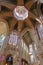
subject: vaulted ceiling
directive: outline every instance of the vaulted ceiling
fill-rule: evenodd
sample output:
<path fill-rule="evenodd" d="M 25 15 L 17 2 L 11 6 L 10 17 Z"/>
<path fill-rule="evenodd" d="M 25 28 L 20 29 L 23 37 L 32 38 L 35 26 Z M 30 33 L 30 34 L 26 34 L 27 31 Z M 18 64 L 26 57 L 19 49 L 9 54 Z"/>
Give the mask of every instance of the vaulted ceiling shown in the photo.
<path fill-rule="evenodd" d="M 33 20 L 35 19 L 36 21 L 34 23 L 36 22 L 41 23 L 40 19 L 38 18 L 38 16 L 39 15 L 37 11 L 37 1 L 34 1 L 34 0 L 0 0 L 0 11 L 1 13 L 0 13 L 0 17 L 6 19 L 6 20 L 11 20 L 11 22 L 10 23 L 12 24 L 10 25 L 11 26 L 10 29 L 12 30 L 12 29 L 14 29 L 14 27 L 16 23 L 18 24 L 18 29 L 22 30 L 23 28 L 21 28 L 26 26 L 30 28 L 34 28 L 34 26 L 33 24 L 32 21 L 30 21 L 30 19 L 33 19 Z M 14 16 L 13 10 L 15 9 L 16 6 L 25 6 L 28 9 L 29 12 L 28 12 L 28 18 L 26 19 L 24 21 L 22 20 L 22 21 L 18 20 Z M 26 25 L 24 25 L 24 22 Z M 14 22 L 14 21 L 16 21 Z M 23 22 L 22 22 L 23 21 Z M 9 23 L 9 22 L 8 22 Z"/>
<path fill-rule="evenodd" d="M 26 32 L 24 30 L 30 29 L 28 30 L 35 29 L 35 27 L 37 23 L 39 24 L 43 23 L 42 22 L 39 17 L 40 15 L 39 11 L 40 13 L 40 9 L 38 12 L 38 5 L 39 5 L 37 0 L 0 0 L 0 17 L 1 19 L 5 19 L 7 22 L 8 23 L 10 32 L 15 29 L 21 32 L 22 33 L 23 33 Z M 28 11 L 28 17 L 27 18 L 23 20 L 17 20 L 19 19 L 15 18 L 14 13 L 14 9 L 18 6 L 24 6 Z M 28 33 L 23 37 L 27 38 L 28 34 Z M 29 33 L 29 35 L 30 35 L 30 34 Z M 28 42 L 27 41 L 27 43 L 28 43 Z M 24 31 L 24 32 L 23 32 L 23 31 Z"/>

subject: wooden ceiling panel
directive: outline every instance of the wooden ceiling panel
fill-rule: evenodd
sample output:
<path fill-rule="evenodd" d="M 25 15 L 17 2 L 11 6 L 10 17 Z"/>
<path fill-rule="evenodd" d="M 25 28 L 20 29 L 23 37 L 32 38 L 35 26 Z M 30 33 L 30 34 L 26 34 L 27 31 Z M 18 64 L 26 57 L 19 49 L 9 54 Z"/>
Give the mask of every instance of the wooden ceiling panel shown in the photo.
<path fill-rule="evenodd" d="M 25 21 L 29 27 L 32 27 L 30 28 L 34 29 L 34 27 L 31 21 L 27 18 L 26 20 L 25 18 Z"/>
<path fill-rule="evenodd" d="M 0 6 L 4 6 L 10 9 L 11 10 L 13 10 L 16 6 L 15 5 L 3 2 L 0 2 Z"/>
<path fill-rule="evenodd" d="M 14 18 L 13 18 L 11 23 L 10 30 L 11 32 L 13 30 L 15 25 L 17 22 L 18 21 Z"/>
<path fill-rule="evenodd" d="M 10 11 L 8 12 L 6 12 L 0 13 L 0 17 L 2 18 L 9 17 L 13 17 L 13 13 Z"/>
<path fill-rule="evenodd" d="M 23 21 L 18 21 L 18 30 L 21 31 L 23 27 Z"/>
<path fill-rule="evenodd" d="M 32 13 L 31 12 L 27 13 L 29 14 L 29 18 L 34 19 L 39 23 L 42 23 L 40 19 Z"/>
<path fill-rule="evenodd" d="M 26 8 L 29 10 L 31 7 L 36 1 L 37 0 L 31 0 L 25 4 Z"/>
<path fill-rule="evenodd" d="M 17 5 L 24 5 L 24 0 L 17 0 Z"/>

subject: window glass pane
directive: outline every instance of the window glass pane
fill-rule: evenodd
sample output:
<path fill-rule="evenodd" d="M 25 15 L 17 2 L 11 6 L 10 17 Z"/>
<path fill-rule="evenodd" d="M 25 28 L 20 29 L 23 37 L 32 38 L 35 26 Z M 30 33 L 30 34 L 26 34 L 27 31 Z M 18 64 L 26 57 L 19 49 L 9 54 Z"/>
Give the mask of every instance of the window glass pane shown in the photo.
<path fill-rule="evenodd" d="M 38 30 L 40 38 L 41 40 L 43 37 L 43 26 L 39 25 L 38 28 Z"/>
<path fill-rule="evenodd" d="M 0 50 L 1 50 L 5 40 L 7 32 L 7 28 L 6 23 L 5 23 L 1 21 L 0 22 Z"/>
<path fill-rule="evenodd" d="M 13 31 L 10 35 L 8 43 L 11 44 L 17 45 L 19 43 L 20 39 L 20 37 L 17 32 Z"/>

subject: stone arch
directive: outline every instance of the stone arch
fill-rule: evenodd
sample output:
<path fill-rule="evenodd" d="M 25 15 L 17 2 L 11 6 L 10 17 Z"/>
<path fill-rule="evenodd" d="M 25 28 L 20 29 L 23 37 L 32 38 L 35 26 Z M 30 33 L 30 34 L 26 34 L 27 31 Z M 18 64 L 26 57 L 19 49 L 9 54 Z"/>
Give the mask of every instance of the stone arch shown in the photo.
<path fill-rule="evenodd" d="M 7 27 L 7 34 L 9 34 L 9 27 L 7 21 L 4 19 L 0 18 L 0 22 L 6 23 L 5 24 Z"/>

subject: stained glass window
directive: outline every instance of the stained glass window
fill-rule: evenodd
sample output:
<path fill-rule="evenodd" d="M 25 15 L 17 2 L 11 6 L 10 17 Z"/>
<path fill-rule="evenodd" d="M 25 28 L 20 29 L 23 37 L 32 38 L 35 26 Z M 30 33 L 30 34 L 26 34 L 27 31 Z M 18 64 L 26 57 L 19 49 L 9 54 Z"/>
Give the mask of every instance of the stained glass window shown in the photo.
<path fill-rule="evenodd" d="M 19 43 L 20 37 L 18 34 L 19 33 L 14 32 L 13 31 L 10 35 L 8 43 L 10 44 L 17 45 Z"/>
<path fill-rule="evenodd" d="M 5 40 L 6 36 L 5 32 L 4 34 L 0 35 L 0 50 L 1 50 Z"/>
<path fill-rule="evenodd" d="M 43 40 L 43 26 L 39 25 L 38 28 L 38 32 L 41 40 L 42 38 Z"/>
<path fill-rule="evenodd" d="M 7 32 L 7 28 L 6 23 L 5 23 L 1 21 L 0 24 L 0 50 L 1 50 L 3 45 L 5 42 L 5 40 Z"/>

